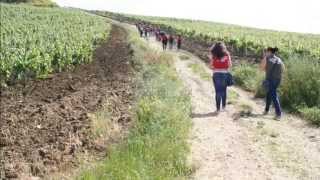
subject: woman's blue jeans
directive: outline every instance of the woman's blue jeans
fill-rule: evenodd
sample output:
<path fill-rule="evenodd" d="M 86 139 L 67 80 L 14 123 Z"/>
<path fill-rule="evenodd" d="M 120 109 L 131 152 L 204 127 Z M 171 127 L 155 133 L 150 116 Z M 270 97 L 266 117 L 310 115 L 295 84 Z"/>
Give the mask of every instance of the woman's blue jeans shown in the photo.
<path fill-rule="evenodd" d="M 280 83 L 281 80 L 277 80 L 276 79 L 272 80 L 268 80 L 269 82 L 269 86 L 267 91 L 266 100 L 266 104 L 265 111 L 268 112 L 270 108 L 271 102 L 273 102 L 275 108 L 276 114 L 277 116 L 281 116 L 281 108 L 279 98 L 277 94 L 277 88 L 279 87 Z"/>
<path fill-rule="evenodd" d="M 215 91 L 216 109 L 219 110 L 220 110 L 221 104 L 224 109 L 226 105 L 227 93 L 227 88 L 226 77 L 227 79 L 226 73 L 214 73 L 212 79 L 213 77 L 213 80 Z"/>

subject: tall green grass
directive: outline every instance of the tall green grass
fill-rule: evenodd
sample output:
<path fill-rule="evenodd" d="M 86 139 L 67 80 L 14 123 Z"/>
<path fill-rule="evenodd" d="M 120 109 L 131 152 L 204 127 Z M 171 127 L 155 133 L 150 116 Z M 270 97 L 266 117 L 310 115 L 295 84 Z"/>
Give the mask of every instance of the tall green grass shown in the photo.
<path fill-rule="evenodd" d="M 315 106 L 320 107 L 320 63 L 316 61 L 311 61 L 302 57 L 293 57 L 286 62 L 286 70 L 285 75 L 282 82 L 281 91 L 281 97 L 283 105 L 291 109 L 292 110 L 296 110 L 302 106 L 309 107 L 313 107 Z"/>
<path fill-rule="evenodd" d="M 78 179 L 88 180 L 105 179 L 119 180 L 132 179 L 169 179 L 186 179 L 190 173 L 190 169 L 187 165 L 186 160 L 186 156 L 188 152 L 188 146 L 186 141 L 188 137 L 188 133 L 191 126 L 191 121 L 190 117 L 191 111 L 191 105 L 189 95 L 185 93 L 185 90 L 182 84 L 178 79 L 175 71 L 169 63 L 173 60 L 171 56 L 160 54 L 151 50 L 146 47 L 140 48 L 145 46 L 141 41 L 131 34 L 131 41 L 135 54 L 134 67 L 138 70 L 137 77 L 138 84 L 137 91 L 137 104 L 135 110 L 135 126 L 131 131 L 127 140 L 121 144 L 113 148 L 105 161 L 100 164 L 94 169 L 83 172 Z M 148 49 L 147 51 L 142 49 Z"/>
<path fill-rule="evenodd" d="M 244 88 L 244 89 L 249 91 L 254 92 L 256 97 L 264 97 L 265 95 L 265 93 L 263 89 L 262 88 L 261 84 L 264 78 L 264 73 L 260 71 L 256 65 L 246 64 L 241 64 L 239 65 L 234 67 L 233 70 L 232 75 L 233 73 L 235 84 Z"/>
<path fill-rule="evenodd" d="M 300 111 L 300 112 L 305 119 L 318 126 L 320 126 L 320 108 L 315 107 L 309 108 L 305 107 L 298 110 Z"/>
<path fill-rule="evenodd" d="M 280 98 L 283 107 L 292 112 L 299 112 L 310 121 L 315 124 L 320 124 L 320 66 L 319 61 L 307 59 L 303 57 L 297 57 L 293 56 L 295 57 L 291 57 L 285 61 L 286 69 L 284 73 L 282 82 L 279 90 Z M 265 93 L 261 85 L 264 78 L 264 73 L 260 72 L 256 66 L 247 64 L 235 66 L 233 73 L 235 80 L 236 84 L 243 87 L 248 90 L 255 92 L 256 97 L 264 97 Z"/>

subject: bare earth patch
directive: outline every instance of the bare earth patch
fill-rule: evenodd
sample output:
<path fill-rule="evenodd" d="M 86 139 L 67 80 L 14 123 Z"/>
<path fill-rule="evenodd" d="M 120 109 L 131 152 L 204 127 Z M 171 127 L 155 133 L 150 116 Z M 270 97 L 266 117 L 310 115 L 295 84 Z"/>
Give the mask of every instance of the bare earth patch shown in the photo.
<path fill-rule="evenodd" d="M 129 62 L 131 55 L 128 47 L 125 30 L 118 27 L 114 26 L 112 30 L 110 39 L 97 48 L 94 54 L 94 61 L 90 64 L 78 66 L 72 71 L 53 74 L 49 78 L 42 80 L 35 80 L 28 82 L 24 85 L 20 84 L 1 90 L 0 101 L 0 179 L 13 178 L 26 179 L 29 177 L 43 177 L 48 174 L 63 170 L 69 169 L 78 164 L 77 157 L 78 153 L 86 153 L 93 151 L 105 152 L 106 146 L 100 142 L 96 142 L 94 136 L 100 133 L 95 126 L 99 126 L 99 121 L 95 121 L 92 114 L 101 108 L 102 104 L 106 102 L 110 103 L 110 120 L 120 126 L 125 126 L 130 120 L 128 112 L 132 96 L 131 77 L 132 77 Z"/>

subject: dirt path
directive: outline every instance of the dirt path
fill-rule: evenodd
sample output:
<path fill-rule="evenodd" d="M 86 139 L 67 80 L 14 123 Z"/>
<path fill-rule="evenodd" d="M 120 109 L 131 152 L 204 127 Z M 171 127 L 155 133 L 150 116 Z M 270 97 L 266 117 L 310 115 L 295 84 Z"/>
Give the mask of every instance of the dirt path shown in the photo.
<path fill-rule="evenodd" d="M 130 68 L 129 61 L 131 57 L 127 42 L 125 30 L 117 26 L 113 26 L 110 39 L 97 48 L 94 54 L 94 59 L 92 63 L 78 66 L 72 71 L 53 74 L 48 79 L 29 81 L 26 85 L 18 84 L 0 92 L 0 179 L 13 178 L 26 179 L 31 176 L 42 177 L 48 174 L 67 169 L 74 166 L 78 163 L 77 158 L 78 153 L 86 153 L 93 150 L 97 155 L 97 151 L 105 152 L 105 146 L 96 143 L 92 135 L 93 127 L 92 119 L 88 115 L 97 111 L 106 100 L 112 105 L 110 117 L 112 122 L 118 123 L 121 128 L 129 121 L 128 110 L 132 96 L 131 80 L 132 72 Z"/>
<path fill-rule="evenodd" d="M 172 51 L 172 55 L 176 58 L 175 66 L 177 71 L 192 95 L 193 113 L 193 129 L 190 139 L 191 149 L 190 160 L 195 170 L 192 178 L 201 180 L 210 179 L 243 180 L 241 179 L 251 180 L 255 179 L 262 180 L 272 179 L 276 180 L 285 179 L 291 180 L 296 179 L 301 179 L 320 180 L 320 133 L 319 129 L 310 127 L 302 120 L 288 114 L 287 113 L 281 122 L 273 121 L 271 116 L 264 116 L 260 115 L 263 110 L 263 101 L 251 98 L 252 95 L 236 87 L 229 88 L 233 95 L 231 104 L 227 106 L 227 112 L 220 113 L 219 115 L 214 115 L 214 92 L 212 82 L 196 73 L 190 68 L 190 64 L 195 64 L 200 67 L 204 72 L 211 75 L 209 68 L 198 58 L 187 52 L 183 51 Z M 160 45 L 153 40 L 149 40 L 149 44 L 153 47 L 161 50 Z M 190 58 L 184 61 L 182 55 Z M 245 113 L 248 109 L 251 113 L 246 116 Z"/>

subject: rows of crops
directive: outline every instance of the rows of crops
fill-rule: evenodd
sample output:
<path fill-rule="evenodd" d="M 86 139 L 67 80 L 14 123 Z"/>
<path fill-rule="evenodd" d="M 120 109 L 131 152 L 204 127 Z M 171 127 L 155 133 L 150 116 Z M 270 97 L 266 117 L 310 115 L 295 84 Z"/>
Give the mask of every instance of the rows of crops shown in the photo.
<path fill-rule="evenodd" d="M 107 24 L 104 18 L 96 16 L 77 10 L 67 10 L 59 8 L 42 8 L 24 5 L 15 5 L 1 4 L 1 26 L 0 31 L 1 37 L 0 60 L 0 83 L 3 84 L 6 82 L 29 77 L 44 77 L 53 72 L 70 68 L 78 64 L 90 62 L 94 47 L 103 39 L 108 35 L 110 28 L 110 24 Z"/>
<path fill-rule="evenodd" d="M 293 54 L 300 54 L 309 56 L 313 59 L 320 59 L 320 35 L 310 34 L 293 33 L 274 31 L 257 29 L 225 24 L 202 21 L 196 21 L 180 19 L 143 16 L 130 16 L 105 12 L 99 12 L 108 16 L 119 19 L 126 19 L 145 21 L 158 25 L 165 29 L 169 30 L 171 29 L 180 34 L 186 37 L 196 39 L 209 44 L 216 41 L 223 41 L 236 51 L 242 55 L 247 55 L 260 56 L 263 48 L 270 46 L 276 46 L 280 48 L 280 52 L 282 56 L 287 57 Z"/>

